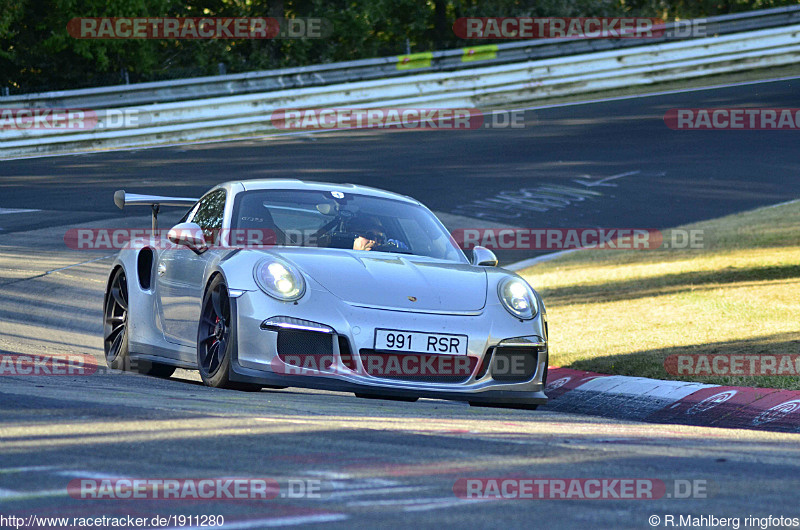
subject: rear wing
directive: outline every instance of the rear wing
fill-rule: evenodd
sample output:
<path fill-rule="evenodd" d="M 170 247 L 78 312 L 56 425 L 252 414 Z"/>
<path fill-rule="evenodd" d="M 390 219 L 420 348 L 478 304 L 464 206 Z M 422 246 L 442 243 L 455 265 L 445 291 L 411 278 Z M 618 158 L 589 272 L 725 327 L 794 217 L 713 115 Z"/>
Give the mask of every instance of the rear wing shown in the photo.
<path fill-rule="evenodd" d="M 114 202 L 117 207 L 122 209 L 126 206 L 150 206 L 152 213 L 152 228 L 154 235 L 157 230 L 157 217 L 161 206 L 192 206 L 200 199 L 194 198 L 184 198 L 148 195 L 134 194 L 128 194 L 123 190 L 119 190 L 114 193 Z"/>

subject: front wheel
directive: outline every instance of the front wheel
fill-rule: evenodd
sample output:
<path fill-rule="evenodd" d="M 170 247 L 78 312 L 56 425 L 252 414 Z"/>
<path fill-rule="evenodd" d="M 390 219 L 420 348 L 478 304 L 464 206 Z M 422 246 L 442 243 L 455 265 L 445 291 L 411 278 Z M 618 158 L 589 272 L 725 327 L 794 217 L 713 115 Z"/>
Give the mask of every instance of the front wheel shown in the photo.
<path fill-rule="evenodd" d="M 211 387 L 253 391 L 261 390 L 260 386 L 231 381 L 231 361 L 235 344 L 234 340 L 236 327 L 235 317 L 232 311 L 227 285 L 221 276 L 216 276 L 210 284 L 203 298 L 197 340 L 197 362 L 201 378 L 206 385 Z"/>

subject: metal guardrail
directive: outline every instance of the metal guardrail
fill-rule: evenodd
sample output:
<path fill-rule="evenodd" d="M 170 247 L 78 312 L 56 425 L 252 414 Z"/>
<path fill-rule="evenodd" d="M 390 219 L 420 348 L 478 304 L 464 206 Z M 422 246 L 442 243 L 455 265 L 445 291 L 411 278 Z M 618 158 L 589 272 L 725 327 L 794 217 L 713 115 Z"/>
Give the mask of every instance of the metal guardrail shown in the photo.
<path fill-rule="evenodd" d="M 272 112 L 280 108 L 368 107 L 489 107 L 497 105 L 532 101 L 540 98 L 593 92 L 695 77 L 797 63 L 800 58 L 800 24 L 793 26 L 579 55 L 476 68 L 453 72 L 438 72 L 375 80 L 216 98 L 138 106 L 134 110 L 148 114 L 149 123 L 142 127 L 113 128 L 103 121 L 107 119 L 100 113 L 98 127 L 90 131 L 64 131 L 41 129 L 0 131 L 0 157 L 27 156 L 92 149 L 143 146 L 261 134 L 277 131 L 270 119 Z"/>
<path fill-rule="evenodd" d="M 412 74 L 453 71 L 614 50 L 620 50 L 689 39 L 663 36 L 648 39 L 546 39 L 519 41 L 486 46 L 477 41 L 475 46 L 468 48 L 362 60 L 248 73 L 95 88 L 0 97 L 0 108 L 75 108 L 104 109 L 268 92 L 390 78 Z M 707 35 L 725 35 L 800 23 L 800 5 L 704 18 Z M 665 24 L 666 33 L 676 30 L 676 23 Z"/>

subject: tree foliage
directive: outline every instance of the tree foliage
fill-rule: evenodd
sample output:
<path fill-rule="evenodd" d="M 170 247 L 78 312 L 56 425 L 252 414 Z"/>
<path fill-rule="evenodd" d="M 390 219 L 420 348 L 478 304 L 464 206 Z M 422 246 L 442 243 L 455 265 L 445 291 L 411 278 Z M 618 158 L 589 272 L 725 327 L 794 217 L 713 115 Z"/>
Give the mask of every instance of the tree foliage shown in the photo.
<path fill-rule="evenodd" d="M 230 73 L 358 59 L 465 46 L 475 43 L 461 41 L 453 34 L 452 25 L 456 18 L 467 16 L 653 16 L 667 19 L 699 17 L 798 3 L 795 0 L 488 0 L 0 0 L 0 87 L 10 87 L 12 94 L 218 74 L 222 70 Z M 325 39 L 224 40 L 92 40 L 76 39 L 67 34 L 66 23 L 74 17 L 131 17 L 135 16 L 216 17 L 312 17 L 326 19 L 333 26 L 333 33 Z"/>

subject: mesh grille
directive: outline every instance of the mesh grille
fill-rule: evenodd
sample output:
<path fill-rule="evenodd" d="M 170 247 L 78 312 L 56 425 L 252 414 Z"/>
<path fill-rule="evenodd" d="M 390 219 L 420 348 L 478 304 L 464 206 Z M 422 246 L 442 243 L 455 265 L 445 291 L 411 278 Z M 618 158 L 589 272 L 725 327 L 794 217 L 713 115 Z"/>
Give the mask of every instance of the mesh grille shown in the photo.
<path fill-rule="evenodd" d="M 294 330 L 282 330 L 278 332 L 277 343 L 277 351 L 279 356 L 294 355 L 332 355 L 333 351 L 332 342 L 332 335 L 323 333 Z"/>
<path fill-rule="evenodd" d="M 539 353 L 537 348 L 523 347 L 499 347 L 495 349 L 491 364 L 491 373 L 494 380 L 504 382 L 523 382 L 528 381 L 534 377 L 538 362 Z"/>

